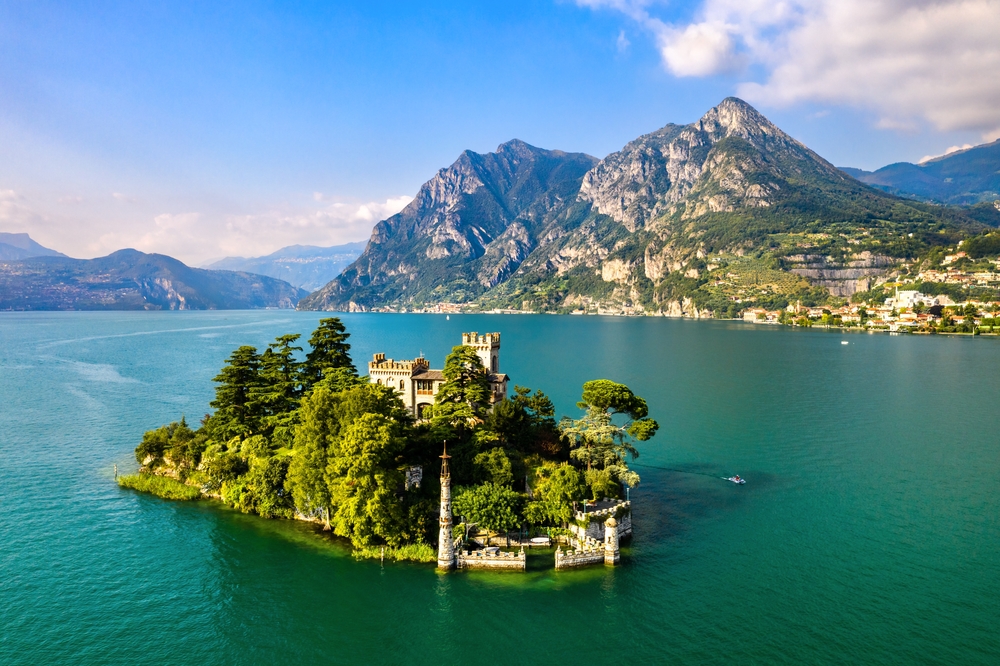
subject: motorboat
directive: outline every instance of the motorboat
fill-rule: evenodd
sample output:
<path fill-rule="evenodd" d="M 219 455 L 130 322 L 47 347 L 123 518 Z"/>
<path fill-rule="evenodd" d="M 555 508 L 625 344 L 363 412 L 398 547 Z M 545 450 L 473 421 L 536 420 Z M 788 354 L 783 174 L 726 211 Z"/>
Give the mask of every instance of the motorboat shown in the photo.
<path fill-rule="evenodd" d="M 745 479 L 744 479 L 738 476 L 740 475 L 734 475 L 736 476 L 726 478 L 726 481 L 727 480 L 740 485 L 745 484 Z"/>

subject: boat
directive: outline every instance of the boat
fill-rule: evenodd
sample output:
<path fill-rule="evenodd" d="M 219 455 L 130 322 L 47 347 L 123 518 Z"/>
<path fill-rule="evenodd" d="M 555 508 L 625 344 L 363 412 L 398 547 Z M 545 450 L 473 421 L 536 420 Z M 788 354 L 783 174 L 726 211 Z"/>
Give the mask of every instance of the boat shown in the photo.
<path fill-rule="evenodd" d="M 735 476 L 726 478 L 726 480 L 730 481 L 736 484 L 741 484 L 739 485 L 745 484 L 745 479 L 741 478 L 737 475 Z"/>

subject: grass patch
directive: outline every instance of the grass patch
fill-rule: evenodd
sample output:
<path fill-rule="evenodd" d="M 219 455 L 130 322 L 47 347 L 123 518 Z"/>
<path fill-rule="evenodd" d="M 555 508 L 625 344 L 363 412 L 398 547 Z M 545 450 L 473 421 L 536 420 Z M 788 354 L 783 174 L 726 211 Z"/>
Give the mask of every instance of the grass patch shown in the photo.
<path fill-rule="evenodd" d="M 384 555 L 386 559 L 400 561 L 431 562 L 437 562 L 437 552 L 435 548 L 427 544 L 421 543 L 405 545 L 398 548 L 384 547 Z M 382 547 L 376 546 L 354 549 L 353 556 L 358 559 L 380 559 L 382 555 Z"/>
<path fill-rule="evenodd" d="M 201 494 L 199 489 L 185 484 L 168 477 L 146 474 L 120 475 L 117 480 L 120 487 L 127 488 L 156 495 L 163 498 L 175 500 L 191 500 L 198 499 Z"/>

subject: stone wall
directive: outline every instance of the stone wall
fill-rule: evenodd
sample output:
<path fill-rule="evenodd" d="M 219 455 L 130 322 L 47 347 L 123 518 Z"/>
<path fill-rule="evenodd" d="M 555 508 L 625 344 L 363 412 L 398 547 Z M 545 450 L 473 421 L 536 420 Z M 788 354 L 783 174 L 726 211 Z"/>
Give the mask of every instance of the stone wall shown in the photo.
<path fill-rule="evenodd" d="M 570 529 L 577 537 L 586 536 L 602 542 L 605 536 L 604 524 L 608 518 L 615 517 L 617 522 L 617 530 L 619 541 L 632 535 L 631 510 L 631 501 L 620 501 L 614 506 L 600 510 L 586 513 L 580 512 L 575 512 L 575 519 L 580 522 L 590 521 L 585 529 L 574 523 L 570 523 Z"/>
<path fill-rule="evenodd" d="M 602 543 L 597 546 L 590 546 L 584 545 L 581 547 L 569 549 L 564 552 L 561 547 L 556 549 L 555 558 L 555 570 L 600 564 L 605 563 L 605 550 Z"/>
<path fill-rule="evenodd" d="M 488 553 L 484 551 L 476 551 L 466 552 L 459 550 L 455 557 L 457 569 L 480 569 L 526 571 L 526 554 L 522 547 L 520 552 L 506 552 Z"/>

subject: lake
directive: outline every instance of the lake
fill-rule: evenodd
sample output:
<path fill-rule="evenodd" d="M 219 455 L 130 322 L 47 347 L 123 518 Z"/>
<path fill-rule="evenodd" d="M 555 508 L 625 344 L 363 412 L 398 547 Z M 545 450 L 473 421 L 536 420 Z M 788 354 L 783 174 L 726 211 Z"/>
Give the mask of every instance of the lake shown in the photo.
<path fill-rule="evenodd" d="M 424 354 L 437 368 L 463 331 L 502 332 L 500 367 L 515 383 L 547 392 L 561 413 L 574 416 L 583 381 L 605 377 L 626 383 L 645 399 L 662 429 L 639 449 L 640 486 L 633 491 L 635 536 L 619 567 L 556 573 L 539 560 L 526 575 L 478 572 L 436 573 L 432 566 L 355 561 L 343 546 L 307 525 L 243 515 L 211 502 L 178 503 L 118 489 L 112 469 L 135 470 L 133 451 L 143 432 L 184 415 L 194 423 L 208 410 L 215 375 L 232 349 L 247 343 L 261 347 L 281 333 L 311 333 L 322 313 L 244 311 L 172 313 L 0 313 L 0 664 L 78 663 L 105 664 L 438 663 L 468 661 L 739 663 L 997 663 L 1000 644 L 1000 421 L 997 402 L 1000 373 L 1000 341 L 994 339 L 850 334 L 725 322 L 613 317 L 343 314 L 361 370 L 376 351 L 398 359 Z M 741 487 L 719 479 L 735 472 L 748 479 Z"/>

